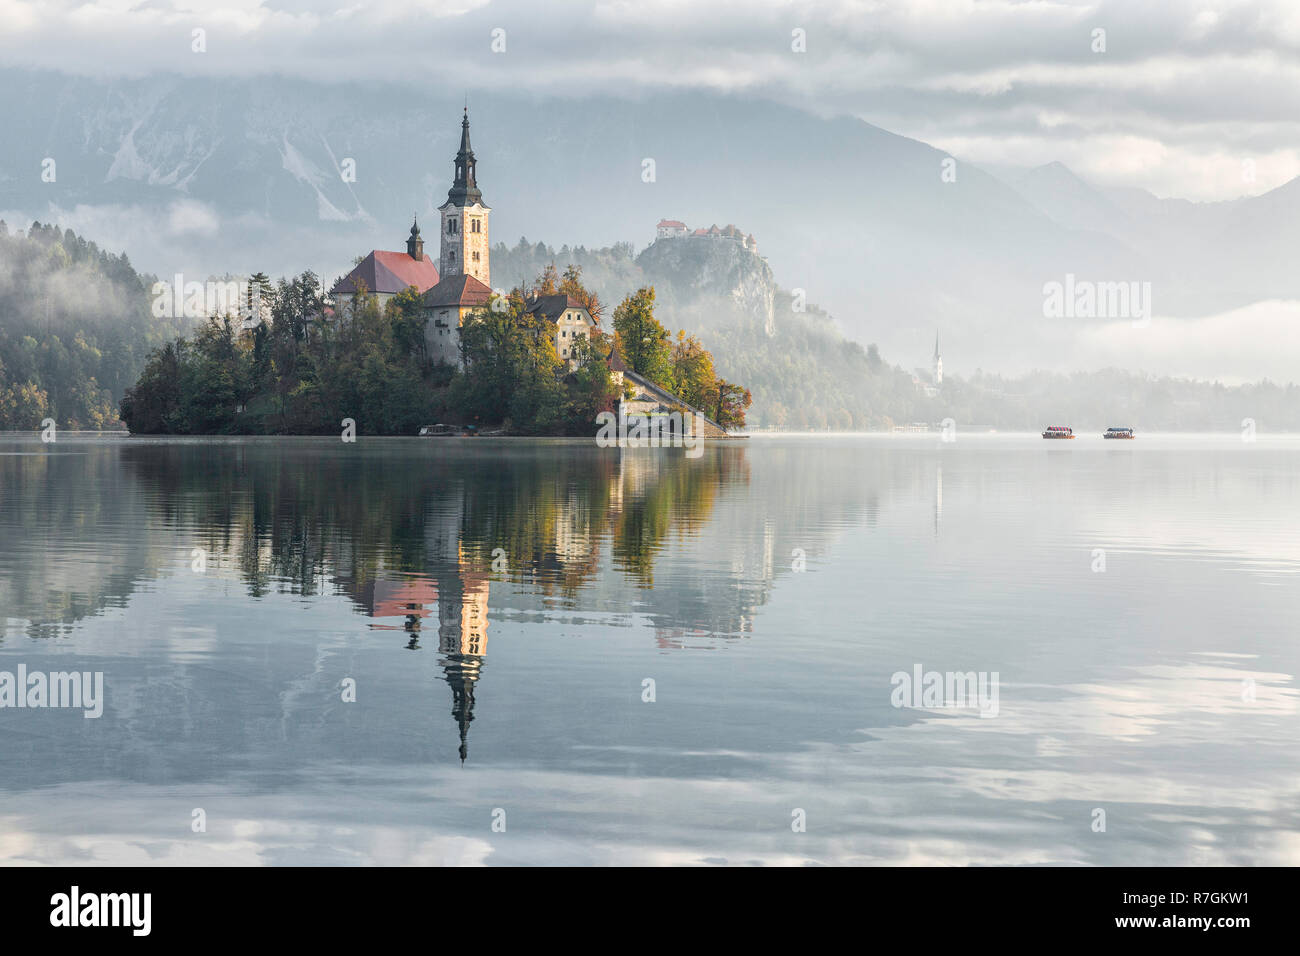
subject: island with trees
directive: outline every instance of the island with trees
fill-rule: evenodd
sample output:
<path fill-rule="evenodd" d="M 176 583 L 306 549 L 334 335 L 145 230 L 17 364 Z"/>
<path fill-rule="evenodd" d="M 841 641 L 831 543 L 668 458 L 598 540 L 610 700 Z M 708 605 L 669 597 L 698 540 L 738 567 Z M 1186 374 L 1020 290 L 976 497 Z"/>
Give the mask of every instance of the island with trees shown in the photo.
<path fill-rule="evenodd" d="M 554 329 L 530 304 L 545 296 L 568 295 L 599 321 L 605 307 L 583 284 L 580 267 L 570 265 L 562 276 L 550 265 L 530 284 L 493 297 L 466 317 L 459 331 L 460 362 L 440 361 L 430 354 L 426 332 L 430 312 L 414 286 L 384 301 L 363 287 L 337 307 L 310 271 L 272 286 L 261 274 L 252 280 L 270 322 L 243 323 L 237 314 L 211 315 L 192 333 L 158 347 L 121 401 L 121 418 L 134 434 L 337 434 L 342 419 L 353 419 L 358 434 L 415 435 L 424 423 L 446 422 L 509 435 L 582 436 L 595 434 L 598 414 L 613 411 L 622 398 L 619 370 L 626 370 L 680 399 L 681 406 L 702 410 L 725 431 L 743 429 L 750 392 L 716 375 L 713 358 L 696 337 L 679 330 L 675 336 L 654 316 L 655 288 L 639 288 L 614 308 L 608 332 L 598 326 L 574 341 L 565 358 L 557 353 Z"/>

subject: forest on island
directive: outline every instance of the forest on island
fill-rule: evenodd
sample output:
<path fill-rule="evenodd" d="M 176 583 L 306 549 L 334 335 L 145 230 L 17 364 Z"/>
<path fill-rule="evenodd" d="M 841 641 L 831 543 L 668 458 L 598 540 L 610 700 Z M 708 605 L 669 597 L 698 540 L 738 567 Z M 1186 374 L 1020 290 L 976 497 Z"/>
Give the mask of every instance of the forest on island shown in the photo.
<path fill-rule="evenodd" d="M 680 330 L 675 338 L 654 316 L 654 288 L 639 289 L 614 310 L 611 329 L 577 341 L 572 366 L 556 354 L 553 323 L 527 308 L 531 296 L 563 293 L 580 301 L 599 321 L 604 304 L 583 286 L 580 267 L 572 266 L 561 276 L 550 265 L 526 288 L 519 286 L 468 316 L 461 331 L 462 369 L 431 360 L 425 341 L 426 312 L 414 287 L 391 298 L 383 305 L 364 289 L 337 309 L 332 308 L 317 277 L 310 272 L 272 284 L 263 274 L 254 277 L 258 299 L 269 303 L 270 321 L 241 336 L 236 318 L 213 315 L 192 334 L 159 347 L 121 401 L 121 416 L 134 434 L 337 434 L 344 419 L 352 419 L 359 434 L 415 435 L 421 425 L 437 422 L 499 429 L 514 435 L 594 435 L 598 413 L 612 410 L 618 397 L 608 358 L 615 350 L 629 368 L 707 412 L 727 428 L 744 428 L 748 391 L 715 375 L 712 357 L 695 338 Z"/>

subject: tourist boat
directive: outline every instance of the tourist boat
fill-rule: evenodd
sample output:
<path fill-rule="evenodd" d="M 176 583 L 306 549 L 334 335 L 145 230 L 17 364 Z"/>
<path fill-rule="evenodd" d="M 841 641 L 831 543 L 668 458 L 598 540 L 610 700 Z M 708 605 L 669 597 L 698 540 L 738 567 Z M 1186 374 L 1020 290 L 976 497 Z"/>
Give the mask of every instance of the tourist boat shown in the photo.
<path fill-rule="evenodd" d="M 472 437 L 478 434 L 477 426 L 471 425 L 451 425 L 439 423 L 432 425 L 425 425 L 421 427 L 418 433 L 421 437 L 449 437 L 459 436 Z"/>
<path fill-rule="evenodd" d="M 1064 426 L 1048 426 L 1042 434 L 1042 438 L 1047 439 L 1071 439 L 1075 438 L 1071 428 Z"/>
<path fill-rule="evenodd" d="M 1102 438 L 1109 439 L 1124 439 L 1131 440 L 1135 438 L 1134 432 L 1131 427 L 1115 427 L 1113 426 L 1108 428 Z"/>
<path fill-rule="evenodd" d="M 453 437 L 458 436 L 473 437 L 479 434 L 477 426 L 473 425 L 451 425 L 439 423 L 439 424 L 421 426 L 418 435 L 422 437 Z"/>

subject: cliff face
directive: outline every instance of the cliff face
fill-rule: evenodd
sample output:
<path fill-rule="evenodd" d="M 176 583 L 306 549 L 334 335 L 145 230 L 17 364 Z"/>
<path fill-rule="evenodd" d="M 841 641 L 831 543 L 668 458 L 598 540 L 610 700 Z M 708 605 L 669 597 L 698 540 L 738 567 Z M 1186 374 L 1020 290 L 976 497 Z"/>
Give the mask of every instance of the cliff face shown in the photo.
<path fill-rule="evenodd" d="M 775 334 L 775 302 L 776 286 L 773 273 L 767 262 L 734 240 L 689 236 L 656 240 L 636 258 L 647 279 L 659 288 L 670 290 L 680 305 L 692 299 L 720 297 L 733 303 L 742 315 L 760 325 L 769 337 Z"/>

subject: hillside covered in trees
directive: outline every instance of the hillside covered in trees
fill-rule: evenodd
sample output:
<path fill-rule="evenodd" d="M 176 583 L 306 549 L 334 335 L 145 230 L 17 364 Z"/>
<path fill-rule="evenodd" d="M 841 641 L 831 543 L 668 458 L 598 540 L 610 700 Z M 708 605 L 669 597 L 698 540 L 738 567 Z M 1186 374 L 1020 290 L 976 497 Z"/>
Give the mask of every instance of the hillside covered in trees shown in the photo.
<path fill-rule="evenodd" d="M 70 231 L 35 222 L 26 233 L 14 233 L 0 220 L 0 429 L 36 429 L 47 417 L 68 428 L 121 427 L 116 406 L 128 386 L 135 382 L 151 350 L 186 330 L 184 321 L 152 317 L 147 294 L 154 279 L 137 275 L 126 256 L 108 253 Z"/>
<path fill-rule="evenodd" d="M 156 433 L 335 433 L 346 416 L 371 433 L 412 434 L 419 425 L 434 421 L 497 423 L 519 434 L 590 433 L 589 418 L 614 400 L 594 356 L 584 356 L 576 373 L 561 376 L 521 304 L 525 289 L 576 290 L 596 304 L 623 301 L 623 322 L 652 320 L 653 346 L 630 366 L 716 416 L 754 428 L 789 430 L 877 430 L 904 423 L 955 420 L 962 429 L 1039 430 L 1049 419 L 1088 428 L 1120 423 L 1146 430 L 1237 430 L 1250 418 L 1264 431 L 1300 431 L 1300 387 L 1263 382 L 1234 386 L 1113 369 L 1098 372 L 946 375 L 939 396 L 917 388 L 910 372 L 842 335 L 831 317 L 809 302 L 798 312 L 790 292 L 773 287 L 774 321 L 738 306 L 730 274 L 707 286 L 657 271 L 655 261 L 626 244 L 592 250 L 526 242 L 493 247 L 494 271 L 505 280 L 519 279 L 503 310 L 466 337 L 477 367 L 468 376 L 431 365 L 423 353 L 420 311 L 411 297 L 397 297 L 386 311 L 363 299 L 339 324 L 321 321 L 328 304 L 318 279 L 308 272 L 269 290 L 275 320 L 244 341 L 224 317 L 204 321 L 151 314 L 153 277 L 136 274 L 126 256 L 109 253 L 70 231 L 38 223 L 16 234 L 0 221 L 0 429 L 37 429 L 46 417 L 66 428 L 117 428 L 128 415 L 134 431 Z M 617 309 L 605 316 L 593 352 L 620 346 Z"/>
<path fill-rule="evenodd" d="M 669 326 L 691 328 L 714 358 L 718 375 L 747 384 L 754 399 L 748 418 L 750 428 L 781 430 L 877 430 L 914 422 L 936 424 L 951 416 L 963 428 L 1036 431 L 1052 420 L 1089 428 L 1125 424 L 1146 430 L 1237 431 L 1246 417 L 1270 431 L 1300 431 L 1300 386 L 1263 381 L 1238 386 L 1117 369 L 1071 372 L 1033 371 L 1014 376 L 946 374 L 939 396 L 918 388 L 909 369 L 888 363 L 875 347 L 847 339 L 827 312 L 772 284 L 773 320 L 746 306 L 751 285 L 763 279 L 761 265 L 738 276 L 729 257 L 719 256 L 725 267 L 684 270 L 689 277 L 661 268 L 662 258 L 623 242 L 606 248 L 554 247 L 521 239 L 514 247 L 499 243 L 492 249 L 494 267 L 509 275 L 543 269 L 556 262 L 580 265 L 586 285 L 602 296 L 614 300 L 643 285 L 654 284 L 659 317 Z M 702 274 L 715 277 L 712 285 L 689 279 Z"/>

